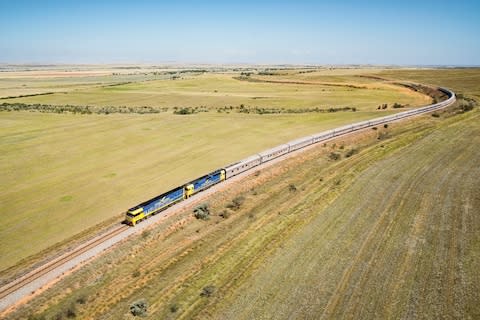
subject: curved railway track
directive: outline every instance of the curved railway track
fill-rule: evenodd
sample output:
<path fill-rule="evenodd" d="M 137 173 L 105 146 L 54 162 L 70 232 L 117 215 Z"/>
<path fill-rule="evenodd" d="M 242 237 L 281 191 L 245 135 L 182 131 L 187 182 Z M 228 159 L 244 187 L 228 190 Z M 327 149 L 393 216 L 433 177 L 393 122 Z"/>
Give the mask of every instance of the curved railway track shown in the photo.
<path fill-rule="evenodd" d="M 85 252 L 93 248 L 129 228 L 127 225 L 121 225 L 109 231 L 65 254 L 28 273 L 5 286 L 0 289 L 0 299 L 1 299 L 20 289 L 53 270 Z"/>
<path fill-rule="evenodd" d="M 142 229 L 131 230 L 132 232 L 128 233 L 124 231 L 134 228 L 124 225 L 118 225 L 113 229 L 87 242 L 57 258 L 28 273 L 0 288 L 0 311 L 10 305 L 12 305 L 20 299 L 18 297 L 12 298 L 15 293 L 17 293 L 29 285 L 51 272 L 67 264 L 83 254 L 105 243 L 114 237 L 124 232 L 128 235 Z M 450 97 L 442 102 L 395 114 L 391 116 L 377 118 L 367 121 L 352 124 L 332 130 L 333 134 L 323 137 L 325 132 L 317 134 L 320 136 L 316 141 L 314 138 L 310 144 L 303 144 L 297 148 L 276 156 L 266 161 L 270 162 L 274 158 L 281 157 L 291 152 L 296 152 L 318 142 L 353 133 L 357 131 L 377 125 L 392 122 L 430 112 L 447 107 L 454 103 L 456 99 L 455 93 L 450 90 L 443 88 L 438 88 Z M 235 172 L 233 176 L 249 170 L 255 166 L 247 166 L 239 172 Z M 40 284 L 33 290 L 29 289 L 23 296 L 27 296 L 37 289 L 44 285 Z M 233 167 L 239 167 L 242 163 L 242 161 L 231 166 Z M 9 301 L 5 301 L 6 298 L 11 298 Z M 306 138 L 300 138 L 297 142 L 301 140 Z M 173 206 L 178 208 L 178 205 Z"/>

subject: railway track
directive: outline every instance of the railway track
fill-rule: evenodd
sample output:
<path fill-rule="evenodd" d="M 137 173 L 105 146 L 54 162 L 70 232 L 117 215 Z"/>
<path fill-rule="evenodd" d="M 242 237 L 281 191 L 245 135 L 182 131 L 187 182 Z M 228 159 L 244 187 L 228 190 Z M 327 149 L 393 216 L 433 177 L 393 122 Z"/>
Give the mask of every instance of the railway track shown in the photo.
<path fill-rule="evenodd" d="M 102 243 L 130 228 L 125 225 L 120 225 L 115 228 L 95 238 L 88 242 L 81 245 L 75 249 L 57 258 L 34 270 L 21 277 L 1 288 L 0 289 L 0 300 L 15 292 L 39 278 L 69 261 Z"/>

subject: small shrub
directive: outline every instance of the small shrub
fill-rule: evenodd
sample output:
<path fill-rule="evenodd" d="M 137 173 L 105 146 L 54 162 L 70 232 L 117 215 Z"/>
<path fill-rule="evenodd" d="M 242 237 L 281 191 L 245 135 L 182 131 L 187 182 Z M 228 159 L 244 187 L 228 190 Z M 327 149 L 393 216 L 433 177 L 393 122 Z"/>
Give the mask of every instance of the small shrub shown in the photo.
<path fill-rule="evenodd" d="M 440 116 L 440 114 L 436 113 L 432 113 L 431 117 L 432 115 L 432 117 L 439 118 Z"/>
<path fill-rule="evenodd" d="M 146 300 L 142 299 L 141 300 L 134 302 L 130 307 L 130 312 L 131 312 L 133 316 L 139 316 L 143 317 L 147 315 L 148 304 Z"/>
<path fill-rule="evenodd" d="M 377 130 L 379 128 L 375 127 L 372 127 L 372 130 Z"/>
<path fill-rule="evenodd" d="M 341 157 L 341 155 L 337 153 L 331 152 L 329 156 L 330 159 L 335 161 L 340 159 Z"/>
<path fill-rule="evenodd" d="M 245 201 L 245 197 L 241 196 L 236 196 L 232 201 L 232 202 L 227 205 L 227 208 L 235 211 L 239 209 L 244 202 Z"/>
<path fill-rule="evenodd" d="M 145 239 L 150 235 L 150 231 L 148 230 L 146 230 L 142 232 L 142 238 Z"/>
<path fill-rule="evenodd" d="M 289 184 L 289 187 L 288 188 L 290 192 L 294 192 L 297 191 L 297 187 L 293 184 Z"/>
<path fill-rule="evenodd" d="M 358 150 L 354 148 L 352 149 L 351 149 L 346 153 L 345 157 L 348 157 L 346 158 L 350 157 L 355 154 L 358 153 Z"/>
<path fill-rule="evenodd" d="M 473 110 L 474 105 L 472 104 L 467 104 L 469 105 L 464 105 L 462 106 L 462 110 L 465 112 Z"/>
<path fill-rule="evenodd" d="M 389 125 L 388 124 L 384 124 L 384 128 L 387 129 Z"/>
<path fill-rule="evenodd" d="M 404 108 L 404 105 L 400 104 L 396 102 L 395 102 L 392 107 L 395 108 Z"/>
<path fill-rule="evenodd" d="M 216 291 L 216 287 L 213 285 L 209 285 L 203 288 L 201 294 L 200 292 L 200 296 L 204 297 L 208 297 L 212 296 L 215 292 Z"/>
<path fill-rule="evenodd" d="M 79 295 L 81 296 L 77 297 L 76 301 L 78 304 L 82 304 L 82 305 L 86 303 L 87 299 L 85 295 Z"/>
<path fill-rule="evenodd" d="M 191 108 L 182 108 L 178 110 L 175 110 L 173 113 L 177 115 L 187 115 L 195 113 L 195 111 Z"/>
<path fill-rule="evenodd" d="M 137 277 L 139 277 L 141 273 L 139 272 L 141 271 L 137 270 L 133 272 L 132 275 L 132 276 L 136 278 Z"/>
<path fill-rule="evenodd" d="M 467 112 L 473 110 L 474 106 L 477 104 L 475 100 L 470 98 L 464 97 L 460 98 L 458 98 L 457 103 L 458 107 L 456 108 L 460 109 L 460 112 Z"/>
<path fill-rule="evenodd" d="M 224 218 L 225 219 L 229 218 L 231 214 L 229 210 L 224 210 L 220 213 L 220 217 Z"/>
<path fill-rule="evenodd" d="M 74 303 L 72 303 L 67 309 L 65 312 L 66 317 L 69 318 L 75 318 L 76 316 L 76 308 Z"/>
<path fill-rule="evenodd" d="M 379 140 L 383 140 L 388 138 L 389 136 L 387 132 L 380 132 L 377 138 Z"/>
<path fill-rule="evenodd" d="M 208 204 L 205 203 L 198 206 L 194 209 L 194 216 L 198 219 L 204 220 L 208 220 L 210 217 L 210 213 L 209 209 Z"/>
<path fill-rule="evenodd" d="M 169 308 L 172 313 L 174 313 L 178 311 L 179 310 L 179 306 L 177 304 L 173 304 L 169 306 L 171 307 Z"/>
<path fill-rule="evenodd" d="M 56 314 L 52 319 L 58 320 L 62 320 L 64 319 L 64 315 L 63 312 L 60 312 Z"/>

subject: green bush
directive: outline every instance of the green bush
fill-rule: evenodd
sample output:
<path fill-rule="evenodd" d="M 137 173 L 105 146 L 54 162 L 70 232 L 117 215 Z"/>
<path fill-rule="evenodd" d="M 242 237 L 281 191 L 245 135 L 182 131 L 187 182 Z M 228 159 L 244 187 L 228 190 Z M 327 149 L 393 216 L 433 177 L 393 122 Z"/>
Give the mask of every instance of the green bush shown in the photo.
<path fill-rule="evenodd" d="M 15 102 L 16 103 L 4 103 L 0 104 L 0 111 L 35 111 L 45 113 L 55 113 L 92 114 L 103 114 L 107 115 L 113 113 L 134 113 L 143 114 L 164 112 L 168 111 L 168 107 L 159 108 L 147 106 L 134 107 L 118 106 L 104 106 L 100 107 L 84 105 L 85 106 L 73 105 L 59 105 L 37 104 L 27 104 Z"/>
<path fill-rule="evenodd" d="M 210 211 L 208 206 L 209 205 L 205 203 L 198 206 L 194 209 L 194 216 L 198 219 L 204 220 L 208 220 L 210 217 Z"/>
<path fill-rule="evenodd" d="M 392 107 L 395 108 L 404 108 L 404 105 L 400 104 L 396 102 L 395 102 Z"/>
<path fill-rule="evenodd" d="M 80 295 L 80 296 L 76 298 L 76 302 L 80 304 L 85 304 L 87 300 L 86 296 L 84 295 Z"/>
<path fill-rule="evenodd" d="M 476 101 L 472 99 L 464 98 L 457 100 L 458 108 L 463 112 L 467 112 L 473 110 L 474 106 L 476 105 Z"/>
<path fill-rule="evenodd" d="M 341 155 L 337 153 L 331 152 L 329 156 L 330 159 L 335 161 L 340 159 L 341 157 Z"/>
<path fill-rule="evenodd" d="M 176 110 L 172 113 L 179 115 L 184 115 L 193 114 L 194 112 L 194 110 L 190 108 L 182 108 L 178 110 Z"/>
<path fill-rule="evenodd" d="M 208 297 L 212 296 L 215 292 L 216 291 L 216 287 L 213 285 L 209 285 L 205 287 L 201 290 L 200 296 L 204 297 Z"/>
<path fill-rule="evenodd" d="M 355 154 L 358 153 L 358 150 L 354 148 L 352 149 L 350 149 L 345 155 L 345 157 L 348 157 L 346 158 L 350 157 Z"/>
<path fill-rule="evenodd" d="M 76 316 L 76 307 L 74 303 L 73 303 L 66 309 L 65 314 L 67 318 L 75 318 Z"/>
<path fill-rule="evenodd" d="M 130 311 L 133 316 L 139 316 L 143 317 L 147 315 L 148 308 L 148 304 L 146 300 L 142 299 L 141 300 L 134 302 L 130 307 Z"/>
<path fill-rule="evenodd" d="M 179 306 L 177 304 L 173 304 L 169 306 L 171 307 L 169 308 L 172 313 L 174 313 L 178 311 L 179 310 Z"/>

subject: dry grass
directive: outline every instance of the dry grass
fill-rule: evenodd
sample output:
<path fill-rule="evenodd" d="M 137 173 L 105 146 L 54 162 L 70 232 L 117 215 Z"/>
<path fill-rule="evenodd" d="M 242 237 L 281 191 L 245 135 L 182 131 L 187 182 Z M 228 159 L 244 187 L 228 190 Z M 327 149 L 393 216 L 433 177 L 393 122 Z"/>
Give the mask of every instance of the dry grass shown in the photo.
<path fill-rule="evenodd" d="M 362 83 L 368 81 L 368 86 L 359 88 L 326 85 L 320 82 L 302 83 L 272 83 L 241 81 L 233 78 L 239 74 L 224 74 L 209 73 L 196 75 L 184 75 L 178 80 L 158 80 L 141 82 L 137 79 L 132 79 L 133 83 L 108 87 L 102 87 L 98 85 L 82 86 L 76 85 L 75 90 L 62 90 L 62 85 L 66 80 L 61 78 L 59 84 L 52 90 L 45 88 L 45 92 L 58 91 L 67 91 L 53 94 L 1 100 L 5 102 L 40 103 L 61 105 L 126 106 L 177 107 L 194 107 L 205 106 L 212 108 L 241 105 L 274 108 L 304 108 L 355 107 L 361 110 L 372 111 L 380 104 L 385 103 L 392 104 L 396 102 L 406 105 L 416 106 L 428 104 L 430 99 L 418 93 L 370 79 L 362 79 Z M 336 83 L 342 83 L 341 77 L 337 77 Z M 10 83 L 11 79 L 3 79 L 3 82 Z M 288 79 L 298 79 L 296 74 Z M 14 90 L 11 86 L 5 90 Z M 105 78 L 103 82 L 109 83 Z M 9 96 L 14 94 L 3 94 Z"/>
<path fill-rule="evenodd" d="M 322 187 L 313 187 L 319 195 L 308 200 L 308 209 L 317 213 L 308 225 L 291 237 L 265 265 L 241 286 L 237 288 L 231 298 L 226 298 L 219 302 L 221 311 L 211 317 L 245 319 L 270 317 L 275 318 L 334 318 L 377 319 L 394 318 L 474 318 L 479 315 L 477 286 L 479 280 L 471 262 L 479 260 L 478 237 L 472 233 L 480 223 L 475 213 L 480 209 L 478 181 L 480 174 L 477 164 L 480 160 L 476 147 L 479 139 L 472 141 L 470 137 L 480 137 L 479 117 L 478 113 L 469 119 L 450 124 L 439 131 L 422 133 L 413 144 L 370 165 L 367 170 L 356 173 L 357 177 L 327 209 L 321 211 Z M 294 214 L 302 214 L 304 207 L 291 208 Z M 394 147 L 394 143 L 387 143 L 383 148 Z"/>
<path fill-rule="evenodd" d="M 452 89 L 456 92 L 475 98 L 480 102 L 480 68 L 470 68 L 466 69 L 414 69 L 386 70 L 381 72 L 375 73 L 375 75 L 387 78 L 415 81 L 421 83 L 441 86 L 445 86 Z"/>
<path fill-rule="evenodd" d="M 235 318 L 425 318 L 477 318 L 480 314 L 478 288 L 479 235 L 475 231 L 480 227 L 479 168 L 480 113 L 476 110 L 462 115 L 441 114 L 438 119 L 427 115 L 387 129 L 370 130 L 359 136 L 341 139 L 266 170 L 212 197 L 210 204 L 212 218 L 207 222 L 195 220 L 190 209 L 170 218 L 147 234 L 136 237 L 66 279 L 8 317 L 14 319 L 38 312 L 53 317 L 75 303 L 78 318 L 131 318 L 128 309 L 132 301 L 148 299 L 150 318 L 216 319 Z M 34 252 L 58 240 L 45 234 L 64 232 L 65 238 L 96 222 L 98 217 L 107 218 L 144 199 L 193 176 L 285 140 L 375 114 L 367 112 L 351 113 L 265 116 L 209 113 L 185 117 L 168 114 L 91 116 L 20 113 L 2 113 L 2 169 L 9 193 L 1 205 L 20 206 L 15 223 L 2 230 L 1 239 L 13 239 L 21 234 L 32 236 Z M 460 89 L 460 93 L 476 96 L 478 85 L 455 82 L 447 84 L 435 82 L 440 73 L 409 70 L 409 78 Z M 1 257 L 11 255 L 7 264 L 18 258 L 10 253 L 24 254 L 31 248 L 5 245 Z M 323 72 L 300 74 L 307 81 L 336 81 Z M 237 211 L 225 208 L 238 195 L 246 199 Z M 298 76 L 293 70 L 278 76 L 287 79 Z M 164 137 L 172 137 L 171 132 L 182 132 L 166 145 Z M 178 171 L 165 173 L 172 162 L 178 165 Z M 341 160 L 331 160 L 328 155 L 333 152 L 341 154 Z M 210 286 L 216 287 L 208 297 L 200 294 Z M 406 71 L 387 71 L 389 77 L 399 76 Z M 356 74 L 352 74 L 340 82 L 351 84 Z M 355 149 L 359 152 L 345 158 L 350 149 Z M 221 216 L 225 210 L 230 210 L 228 220 Z M 224 136 L 236 139 L 225 144 Z M 53 219 L 42 220 L 46 212 Z M 466 77 L 477 77 L 467 70 Z M 381 133 L 389 138 L 377 140 Z M 169 181 L 159 187 L 158 180 Z M 17 238 L 15 245 L 26 244 Z M 181 157 L 191 151 L 192 157 Z M 178 140 L 181 147 L 172 147 Z"/>
<path fill-rule="evenodd" d="M 90 116 L 45 114 L 21 112 L 7 112 L 0 114 L 0 167 L 3 189 L 0 195 L 2 211 L 14 215 L 16 219 L 9 219 L 0 225 L 0 239 L 5 240 L 0 242 L 0 270 L 13 265 L 20 260 L 108 219 L 117 216 L 130 207 L 198 176 L 252 154 L 292 139 L 357 120 L 375 117 L 375 112 L 345 112 L 333 114 L 286 115 L 253 115 L 205 113 L 189 116 L 181 116 L 169 114 Z"/>
<path fill-rule="evenodd" d="M 4 187 L 0 195 L 3 211 L 14 214 L 15 218 L 4 222 L 0 227 L 0 239 L 10 239 L 0 242 L 0 270 L 7 268 L 104 221 L 116 217 L 133 205 L 207 172 L 257 152 L 292 139 L 348 123 L 391 113 L 376 110 L 377 104 L 395 101 L 414 104 L 428 103 L 429 98 L 400 87 L 392 87 L 373 80 L 368 80 L 369 89 L 354 89 L 343 86 L 342 77 L 347 77 L 349 85 L 353 78 L 342 73 L 332 80 L 342 86 L 323 86 L 315 76 L 323 72 L 309 73 L 314 84 L 286 84 L 256 83 L 234 80 L 231 74 L 213 74 L 195 75 L 182 72 L 183 80 L 159 80 L 143 82 L 146 78 L 154 76 L 141 74 L 110 76 L 87 69 L 66 78 L 67 72 L 57 70 L 17 73 L 16 77 L 2 76 L 0 87 L 9 92 L 15 87 L 25 90 L 64 90 L 69 93 L 54 94 L 1 101 L 88 104 L 140 105 L 151 103 L 155 105 L 199 105 L 203 103 L 215 106 L 253 102 L 272 107 L 295 107 L 321 105 L 357 106 L 359 111 L 322 114 L 313 113 L 301 115 L 247 115 L 210 112 L 186 116 L 168 114 L 146 115 L 60 115 L 29 112 L 1 112 L 0 117 L 0 170 L 3 174 L 1 180 Z M 126 79 L 135 83 L 111 87 L 101 86 Z M 289 79 L 298 79 L 302 74 L 290 71 Z M 262 96 L 266 99 L 251 99 Z"/>
<path fill-rule="evenodd" d="M 261 172 L 214 196 L 210 202 L 212 219 L 207 222 L 195 220 L 189 210 L 152 229 L 146 236 L 138 236 L 67 279 L 9 317 L 15 317 L 41 311 L 52 317 L 84 294 L 88 297 L 84 305 L 77 304 L 78 318 L 130 318 L 128 307 L 134 301 L 144 298 L 149 302 L 149 318 L 212 319 L 293 318 L 347 318 L 370 319 L 427 317 L 474 318 L 479 315 L 477 288 L 480 282 L 475 268 L 479 260 L 478 235 L 480 202 L 478 184 L 480 155 L 477 151 L 480 113 L 475 111 L 462 115 L 438 119 L 427 116 L 388 128 L 391 138 L 379 141 L 377 131 L 369 130 L 360 136 L 345 138 L 316 149 Z M 218 215 L 238 195 L 245 197 L 245 203 L 226 220 Z M 327 155 L 334 151 L 342 154 L 342 160 L 332 162 Z M 207 286 L 215 286 L 214 292 L 209 297 L 200 295 Z M 348 158 L 343 157 L 352 146 L 360 152 Z"/>

